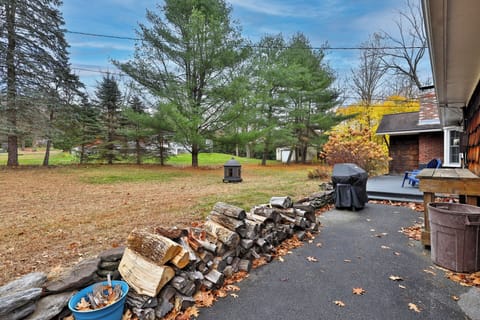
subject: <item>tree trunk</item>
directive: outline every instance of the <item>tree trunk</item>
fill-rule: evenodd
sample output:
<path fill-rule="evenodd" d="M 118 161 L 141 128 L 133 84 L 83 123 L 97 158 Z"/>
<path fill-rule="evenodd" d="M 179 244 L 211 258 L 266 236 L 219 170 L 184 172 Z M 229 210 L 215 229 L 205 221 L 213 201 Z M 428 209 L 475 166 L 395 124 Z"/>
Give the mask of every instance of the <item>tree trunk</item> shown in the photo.
<path fill-rule="evenodd" d="M 251 149 L 250 143 L 247 143 L 245 146 L 246 153 L 246 157 L 248 158 L 252 158 Z"/>
<path fill-rule="evenodd" d="M 269 148 L 269 144 L 266 140 L 262 156 L 262 160 L 261 165 L 263 166 L 267 165 L 266 164 Z"/>
<path fill-rule="evenodd" d="M 160 145 L 159 150 L 160 165 L 163 166 L 164 166 L 165 162 L 165 150 L 164 146 L 165 140 L 163 136 L 164 135 L 160 135 L 158 139 L 159 145 Z"/>
<path fill-rule="evenodd" d="M 85 144 L 83 144 L 81 145 L 80 154 L 80 164 L 83 164 L 84 163 L 86 159 L 85 158 Z"/>
<path fill-rule="evenodd" d="M 193 143 L 192 146 L 192 167 L 197 168 L 198 166 L 198 161 L 199 147 L 198 143 Z"/>
<path fill-rule="evenodd" d="M 45 149 L 45 154 L 43 162 L 43 166 L 47 166 L 49 165 L 49 161 L 51 145 L 51 139 L 47 139 L 46 150 Z"/>
<path fill-rule="evenodd" d="M 18 166 L 18 149 L 17 126 L 16 94 L 17 96 L 16 84 L 15 51 L 16 50 L 15 27 L 15 23 L 16 5 L 15 1 L 9 1 L 6 5 L 6 18 L 7 40 L 6 65 L 7 65 L 7 110 L 6 110 L 8 130 L 8 155 L 7 166 Z"/>
<path fill-rule="evenodd" d="M 136 144 L 136 164 L 139 165 L 141 164 L 141 152 L 140 143 L 139 139 L 137 139 L 135 140 Z"/>

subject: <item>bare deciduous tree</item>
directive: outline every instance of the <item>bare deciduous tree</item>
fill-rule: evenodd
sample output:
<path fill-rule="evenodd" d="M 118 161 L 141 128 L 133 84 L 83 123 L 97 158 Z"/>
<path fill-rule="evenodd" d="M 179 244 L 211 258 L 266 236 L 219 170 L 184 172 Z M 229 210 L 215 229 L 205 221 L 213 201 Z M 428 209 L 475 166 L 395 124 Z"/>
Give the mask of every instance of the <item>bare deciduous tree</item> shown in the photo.
<path fill-rule="evenodd" d="M 384 47 L 382 60 L 387 68 L 392 70 L 399 75 L 404 75 L 410 78 L 419 89 L 422 85 L 418 73 L 419 65 L 426 51 L 427 46 L 427 42 L 420 5 L 416 1 L 410 0 L 406 0 L 406 9 L 399 11 L 399 16 L 395 23 L 397 27 L 398 34 L 394 35 L 388 32 L 383 31 L 382 35 L 386 42 L 391 44 L 394 49 Z"/>

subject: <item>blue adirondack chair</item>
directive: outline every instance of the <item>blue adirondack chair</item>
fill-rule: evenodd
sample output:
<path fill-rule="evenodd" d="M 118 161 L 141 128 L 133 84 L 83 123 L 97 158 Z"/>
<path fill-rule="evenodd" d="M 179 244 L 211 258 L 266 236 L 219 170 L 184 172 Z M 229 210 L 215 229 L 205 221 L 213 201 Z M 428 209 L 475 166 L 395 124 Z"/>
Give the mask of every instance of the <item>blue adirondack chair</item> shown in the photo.
<path fill-rule="evenodd" d="M 414 187 L 415 186 L 419 183 L 419 179 L 415 177 L 417 176 L 417 175 L 423 168 L 422 169 L 418 169 L 411 171 L 406 171 L 402 182 L 402 187 L 404 187 L 404 184 L 407 179 L 408 183 Z M 440 168 L 441 166 L 441 160 L 439 159 L 431 159 L 427 164 L 425 168 Z"/>

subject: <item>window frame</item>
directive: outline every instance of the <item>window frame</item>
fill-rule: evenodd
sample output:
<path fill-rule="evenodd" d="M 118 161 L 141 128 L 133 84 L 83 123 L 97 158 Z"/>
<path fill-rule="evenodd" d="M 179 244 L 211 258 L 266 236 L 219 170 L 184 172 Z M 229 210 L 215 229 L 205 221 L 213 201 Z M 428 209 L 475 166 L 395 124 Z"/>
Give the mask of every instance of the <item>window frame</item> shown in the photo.
<path fill-rule="evenodd" d="M 459 149 L 459 153 L 458 162 L 452 162 L 451 159 L 451 148 L 452 146 L 450 142 L 451 138 L 451 132 L 459 132 L 460 136 L 463 132 L 463 128 L 461 127 L 456 126 L 454 127 L 445 127 L 444 130 L 444 162 L 443 166 L 448 167 L 461 167 L 461 159 L 460 152 L 461 154 L 460 148 L 461 148 L 460 144 L 460 140 L 458 145 Z"/>

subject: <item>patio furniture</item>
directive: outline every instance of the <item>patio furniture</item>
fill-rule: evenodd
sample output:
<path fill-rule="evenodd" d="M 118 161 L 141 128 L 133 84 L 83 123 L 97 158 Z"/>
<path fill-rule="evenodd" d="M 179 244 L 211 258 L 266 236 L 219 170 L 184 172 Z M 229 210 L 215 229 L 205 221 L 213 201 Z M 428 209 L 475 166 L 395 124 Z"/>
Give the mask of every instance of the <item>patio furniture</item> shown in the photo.
<path fill-rule="evenodd" d="M 420 180 L 419 189 L 424 193 L 424 227 L 422 230 L 421 241 L 423 245 L 430 246 L 430 231 L 428 207 L 428 203 L 434 202 L 435 198 L 435 193 L 452 194 L 465 196 L 465 203 L 476 206 L 478 199 L 480 196 L 480 177 L 479 177 L 467 169 L 437 168 L 439 169 L 423 169 L 416 177 Z"/>
<path fill-rule="evenodd" d="M 404 186 L 404 184 L 407 179 L 408 183 L 414 187 L 419 183 L 417 176 L 423 168 L 422 168 L 411 171 L 406 171 L 402 182 L 402 189 Z M 439 159 L 433 159 L 429 161 L 425 167 L 426 168 L 434 169 L 435 168 L 440 168 L 441 166 L 441 160 Z"/>

